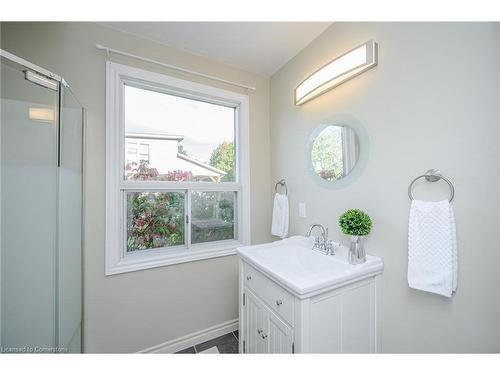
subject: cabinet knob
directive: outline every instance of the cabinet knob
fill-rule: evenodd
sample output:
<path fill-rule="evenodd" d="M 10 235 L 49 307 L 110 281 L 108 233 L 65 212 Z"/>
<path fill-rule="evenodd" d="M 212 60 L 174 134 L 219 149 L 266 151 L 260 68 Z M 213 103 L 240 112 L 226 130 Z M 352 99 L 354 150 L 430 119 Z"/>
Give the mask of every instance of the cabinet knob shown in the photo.
<path fill-rule="evenodd" d="M 263 329 L 260 328 L 257 330 L 258 334 L 262 334 L 263 330 Z"/>
<path fill-rule="evenodd" d="M 249 275 L 247 275 L 246 278 L 247 280 L 251 280 L 252 277 Z"/>
<path fill-rule="evenodd" d="M 282 300 L 278 299 L 280 300 L 276 300 L 276 305 L 278 306 L 282 305 L 283 301 L 282 303 Z"/>
<path fill-rule="evenodd" d="M 261 335 L 262 339 L 265 339 L 269 336 L 267 334 L 263 334 Z"/>

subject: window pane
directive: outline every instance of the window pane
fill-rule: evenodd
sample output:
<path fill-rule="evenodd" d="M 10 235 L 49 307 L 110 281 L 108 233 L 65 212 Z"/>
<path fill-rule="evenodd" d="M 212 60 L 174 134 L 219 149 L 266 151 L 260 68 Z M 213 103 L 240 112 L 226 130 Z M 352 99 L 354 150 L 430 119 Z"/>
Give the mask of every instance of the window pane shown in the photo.
<path fill-rule="evenodd" d="M 236 237 L 235 228 L 235 206 L 236 192 L 192 192 L 192 224 L 191 243 L 197 243 L 233 239 Z"/>
<path fill-rule="evenodd" d="M 219 105 L 125 85 L 125 178 L 131 180 L 190 181 L 223 182 L 235 181 L 235 108 Z"/>
<path fill-rule="evenodd" d="M 185 215 L 184 210 L 184 193 L 172 192 L 127 192 L 127 252 L 149 249 L 165 247 L 184 244 Z"/>

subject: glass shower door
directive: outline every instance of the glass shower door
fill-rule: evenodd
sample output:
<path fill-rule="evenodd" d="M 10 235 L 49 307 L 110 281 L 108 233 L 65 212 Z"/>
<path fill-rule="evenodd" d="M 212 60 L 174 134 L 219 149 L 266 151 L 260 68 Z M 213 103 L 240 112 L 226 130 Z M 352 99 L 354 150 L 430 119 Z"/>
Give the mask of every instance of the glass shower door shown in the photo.
<path fill-rule="evenodd" d="M 37 85 L 25 79 L 22 66 L 2 58 L 1 71 L 1 212 L 1 316 L 2 348 L 4 352 L 47 350 L 55 347 L 56 272 L 57 142 L 58 125 L 56 116 L 58 108 L 58 91 Z"/>
<path fill-rule="evenodd" d="M 81 106 L 70 90 L 61 85 L 61 101 L 59 143 L 58 220 L 58 270 L 58 346 L 70 353 L 81 353 L 82 274 L 81 269 L 82 258 L 81 254 L 82 242 L 82 182 L 83 112 Z"/>
<path fill-rule="evenodd" d="M 60 87 L 59 82 L 44 78 L 24 65 L 2 56 L 1 72 L 0 185 L 0 353 L 43 353 L 80 352 L 81 294 L 81 223 L 82 145 L 82 109 L 68 91 Z"/>

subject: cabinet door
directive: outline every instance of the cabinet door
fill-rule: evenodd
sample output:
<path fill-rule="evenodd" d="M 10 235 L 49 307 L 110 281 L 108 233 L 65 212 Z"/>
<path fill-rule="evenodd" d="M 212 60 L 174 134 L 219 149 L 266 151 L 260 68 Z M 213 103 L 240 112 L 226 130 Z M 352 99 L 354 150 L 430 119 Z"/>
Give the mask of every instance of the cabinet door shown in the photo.
<path fill-rule="evenodd" d="M 245 321 L 243 327 L 245 331 L 245 353 L 268 353 L 267 342 L 264 338 L 267 331 L 267 322 L 265 310 L 265 307 L 261 301 L 245 288 L 246 303 L 245 301 Z"/>
<path fill-rule="evenodd" d="M 294 353 L 293 330 L 272 312 L 269 310 L 266 315 L 267 315 L 269 331 L 268 337 L 265 339 L 268 341 L 269 349 L 269 353 Z"/>

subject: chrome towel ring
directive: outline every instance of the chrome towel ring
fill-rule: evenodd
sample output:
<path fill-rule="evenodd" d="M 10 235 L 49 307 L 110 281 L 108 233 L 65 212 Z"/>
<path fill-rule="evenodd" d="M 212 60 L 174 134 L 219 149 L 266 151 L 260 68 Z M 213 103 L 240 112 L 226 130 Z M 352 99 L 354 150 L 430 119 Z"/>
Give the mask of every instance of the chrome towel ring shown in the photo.
<path fill-rule="evenodd" d="M 442 175 L 440 171 L 436 169 L 430 169 L 424 174 L 419 176 L 412 180 L 408 188 L 408 195 L 411 201 L 412 200 L 414 199 L 412 193 L 413 184 L 419 179 L 424 177 L 428 182 L 435 182 L 440 180 L 441 179 L 443 180 L 449 185 L 450 189 L 450 195 L 449 202 L 451 203 L 454 198 L 455 192 L 454 186 L 453 185 L 451 181 Z"/>
<path fill-rule="evenodd" d="M 278 193 L 278 185 L 282 186 L 283 188 L 284 186 L 285 191 L 285 195 L 288 195 L 288 192 L 286 183 L 284 179 L 282 179 L 276 183 L 275 186 L 275 193 Z"/>

